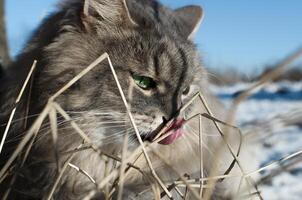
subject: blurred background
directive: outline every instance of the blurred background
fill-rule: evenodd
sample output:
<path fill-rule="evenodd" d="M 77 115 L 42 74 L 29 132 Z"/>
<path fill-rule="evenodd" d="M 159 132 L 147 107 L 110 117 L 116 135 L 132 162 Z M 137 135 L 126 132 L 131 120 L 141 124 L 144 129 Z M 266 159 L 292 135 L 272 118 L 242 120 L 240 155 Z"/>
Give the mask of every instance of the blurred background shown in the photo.
<path fill-rule="evenodd" d="M 170 7 L 175 8 L 190 4 L 200 5 L 204 8 L 205 17 L 199 31 L 195 37 L 195 41 L 202 56 L 204 64 L 209 72 L 209 78 L 213 85 L 211 89 L 223 102 L 226 106 L 230 105 L 233 99 L 242 91 L 250 87 L 253 83 L 273 69 L 278 62 L 302 45 L 302 0 L 280 1 L 264 0 L 232 0 L 228 1 L 216 0 L 161 0 L 161 2 Z M 280 76 L 274 81 L 254 91 L 247 101 L 240 104 L 237 114 L 237 124 L 254 144 L 255 159 L 259 160 L 259 167 L 264 166 L 285 156 L 302 150 L 302 58 L 299 58 Z M 9 52 L 13 60 L 20 51 L 33 30 L 38 26 L 42 19 L 54 10 L 58 0 L 6 0 L 4 5 Z M 264 199 L 276 200 L 280 199 L 300 200 L 302 196 L 302 170 L 301 157 L 296 157 L 284 163 L 280 163 L 275 169 L 261 171 L 262 177 L 260 191 Z"/>
<path fill-rule="evenodd" d="M 264 68 L 268 68 L 296 48 L 302 41 L 302 1 L 298 0 L 285 1 L 259 0 L 232 0 L 227 2 L 219 0 L 162 0 L 161 2 L 170 7 L 175 8 L 190 4 L 200 5 L 204 8 L 205 17 L 200 29 L 195 38 L 198 47 L 202 54 L 206 67 L 218 72 L 237 72 L 242 74 L 246 78 L 251 78 L 261 73 Z M 39 24 L 42 19 L 54 10 L 58 0 L 28 0 L 24 1 L 16 0 L 6 0 L 5 4 L 7 24 L 7 32 L 10 50 L 10 54 L 14 56 L 18 53 L 33 30 Z M 302 58 L 299 63 L 298 61 L 294 66 L 301 69 Z"/>

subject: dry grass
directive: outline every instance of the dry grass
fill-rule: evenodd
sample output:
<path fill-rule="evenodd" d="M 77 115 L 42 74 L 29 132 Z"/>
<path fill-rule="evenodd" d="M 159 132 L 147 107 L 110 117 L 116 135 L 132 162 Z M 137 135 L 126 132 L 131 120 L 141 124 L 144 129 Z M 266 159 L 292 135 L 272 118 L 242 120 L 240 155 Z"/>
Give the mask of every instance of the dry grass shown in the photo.
<path fill-rule="evenodd" d="M 281 162 L 284 163 L 302 155 L 302 150 L 297 152 L 255 171 L 249 172 L 244 171 L 238 157 L 241 151 L 241 144 L 235 151 L 228 141 L 229 134 L 233 128 L 237 130 L 241 139 L 241 133 L 239 129 L 233 126 L 238 105 L 250 95 L 251 91 L 268 83 L 280 75 L 286 67 L 302 54 L 302 49 L 299 49 L 283 61 L 273 70 L 263 77 L 250 88 L 245 91 L 235 99 L 228 113 L 228 117 L 226 122 L 221 121 L 215 117 L 207 104 L 206 100 L 201 93 L 196 94 L 181 110 L 183 113 L 194 101 L 200 101 L 207 113 L 200 113 L 186 120 L 187 123 L 192 120 L 199 120 L 199 133 L 198 138 L 199 142 L 200 168 L 199 179 L 194 179 L 190 178 L 190 174 L 180 174 L 171 163 L 152 147 L 152 143 L 143 142 L 141 138 L 133 117 L 128 103 L 108 54 L 103 54 L 69 82 L 50 98 L 46 106 L 29 129 L 26 134 L 0 172 L 0 184 L 17 167 L 15 163 L 18 157 L 23 156 L 21 166 L 23 165 L 28 156 L 28 154 L 44 121 L 49 118 L 54 149 L 57 162 L 57 176 L 52 188 L 47 195 L 47 199 L 51 199 L 59 184 L 64 173 L 68 170 L 75 170 L 96 186 L 84 199 L 90 199 L 99 191 L 104 191 L 106 199 L 110 199 L 115 191 L 118 190 L 118 200 L 122 199 L 123 186 L 128 174 L 130 170 L 135 170 L 151 182 L 149 191 L 153 191 L 154 199 L 161 199 L 165 197 L 173 200 L 172 190 L 183 199 L 188 199 L 188 192 L 195 199 L 203 199 L 208 200 L 212 195 L 217 182 L 235 177 L 241 178 L 241 183 L 247 183 L 247 189 L 240 185 L 238 189 L 238 199 L 262 199 L 260 192 L 252 178 L 252 175 L 269 168 L 278 167 Z M 130 120 L 135 132 L 140 145 L 136 150 L 129 152 L 128 147 L 128 133 L 124 139 L 123 150 L 120 155 L 111 155 L 94 145 L 93 141 L 86 134 L 68 114 L 56 101 L 58 97 L 100 63 L 106 61 L 108 62 L 128 115 L 127 116 Z M 203 140 L 202 126 L 201 119 L 207 119 L 209 123 L 213 123 L 234 160 L 224 174 L 218 174 L 218 168 L 214 167 L 206 178 L 204 173 Z M 109 160 L 114 160 L 119 164 L 112 170 L 106 167 L 106 174 L 101 182 L 97 182 L 84 170 L 72 163 L 73 157 L 79 152 L 87 150 L 91 149 L 97 153 L 107 164 Z M 57 119 L 58 114 L 62 116 L 71 126 L 78 135 L 83 139 L 83 143 L 76 148 L 63 154 L 70 156 L 61 168 L 59 165 L 59 159 L 60 155 L 57 149 L 58 132 Z M 180 177 L 172 182 L 165 182 L 156 172 L 154 168 L 148 152 L 152 152 L 173 171 Z M 16 106 L 13 110 L 6 127 L 4 135 L 1 141 L 0 152 L 1 151 L 11 124 L 19 101 L 24 91 L 27 86 L 37 62 L 35 62 L 24 84 L 16 101 Z M 137 159 L 143 156 L 151 172 L 151 177 L 145 174 L 144 170 L 137 166 Z M 222 148 L 217 148 L 215 154 L 216 156 L 213 162 L 216 163 L 220 160 L 222 152 Z M 234 175 L 229 174 L 230 170 L 236 165 L 241 169 L 241 173 Z M 169 135 L 164 135 L 158 134 L 158 137 L 154 139 L 153 143 L 158 142 Z M 9 188 L 3 200 L 8 197 L 10 190 Z M 14 177 L 11 182 L 11 186 L 13 186 L 15 179 Z"/>

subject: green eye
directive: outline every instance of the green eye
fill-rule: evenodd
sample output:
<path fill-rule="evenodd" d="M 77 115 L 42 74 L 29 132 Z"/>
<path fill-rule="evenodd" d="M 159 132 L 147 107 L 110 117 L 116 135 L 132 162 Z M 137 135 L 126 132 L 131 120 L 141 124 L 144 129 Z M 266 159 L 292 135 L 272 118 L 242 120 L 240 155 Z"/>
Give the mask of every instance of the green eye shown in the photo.
<path fill-rule="evenodd" d="M 156 83 L 155 82 L 152 78 L 143 76 L 135 75 L 132 76 L 135 83 L 141 88 L 145 90 L 155 89 L 154 88 L 156 87 Z"/>

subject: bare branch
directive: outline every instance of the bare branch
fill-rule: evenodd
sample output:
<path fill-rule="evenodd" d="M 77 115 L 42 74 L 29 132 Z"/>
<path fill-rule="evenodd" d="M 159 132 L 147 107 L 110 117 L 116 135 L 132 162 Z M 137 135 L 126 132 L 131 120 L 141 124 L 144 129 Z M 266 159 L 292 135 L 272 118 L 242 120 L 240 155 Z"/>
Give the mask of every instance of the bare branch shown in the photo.
<path fill-rule="evenodd" d="M 7 67 L 11 60 L 9 54 L 9 50 L 7 42 L 6 31 L 5 13 L 4 4 L 4 0 L 0 0 L 0 69 L 1 67 L 5 68 Z"/>

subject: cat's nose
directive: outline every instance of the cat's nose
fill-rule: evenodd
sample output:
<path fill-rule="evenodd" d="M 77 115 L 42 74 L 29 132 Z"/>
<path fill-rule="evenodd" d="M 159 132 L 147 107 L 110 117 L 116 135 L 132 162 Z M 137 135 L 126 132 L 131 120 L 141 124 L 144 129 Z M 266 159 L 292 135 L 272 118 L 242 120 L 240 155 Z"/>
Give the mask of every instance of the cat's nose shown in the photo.
<path fill-rule="evenodd" d="M 163 115 L 162 120 L 164 124 L 168 122 L 168 119 L 164 118 L 166 117 L 164 116 Z"/>
<path fill-rule="evenodd" d="M 179 110 L 174 110 L 176 111 L 172 112 L 168 115 L 162 117 L 162 120 L 164 124 L 170 121 L 170 120 L 178 117 L 180 113 L 180 109 L 177 109 Z"/>
<path fill-rule="evenodd" d="M 179 113 L 179 111 L 182 105 L 182 102 L 180 96 L 176 96 L 178 97 L 173 97 L 171 101 L 171 103 L 169 107 L 169 119 L 172 118 L 177 117 L 177 116 Z"/>
<path fill-rule="evenodd" d="M 174 96 L 168 96 L 170 97 L 165 96 L 162 98 L 160 98 L 159 105 L 160 105 L 160 109 L 163 115 L 162 116 L 163 122 L 165 121 L 169 121 L 169 120 L 178 116 L 179 114 L 180 109 L 182 105 L 182 103 L 180 99 Z"/>

